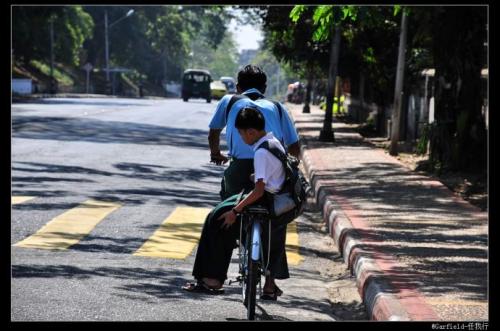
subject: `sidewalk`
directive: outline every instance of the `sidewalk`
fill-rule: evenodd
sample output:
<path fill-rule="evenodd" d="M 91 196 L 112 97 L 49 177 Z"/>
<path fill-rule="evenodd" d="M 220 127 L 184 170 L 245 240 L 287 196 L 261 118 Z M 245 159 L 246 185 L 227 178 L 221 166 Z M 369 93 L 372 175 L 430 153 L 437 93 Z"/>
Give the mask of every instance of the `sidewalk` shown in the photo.
<path fill-rule="evenodd" d="M 356 277 L 359 292 L 367 308 L 369 316 L 375 320 L 452 321 L 473 321 L 488 320 L 488 215 L 461 199 L 436 180 L 414 173 L 384 151 L 364 141 L 362 137 L 347 125 L 334 121 L 335 143 L 318 141 L 325 113 L 316 106 L 311 106 L 311 114 L 302 114 L 302 105 L 287 104 L 301 139 L 301 154 L 308 177 L 314 190 L 318 205 L 323 211 L 323 218 L 343 257 L 347 266 Z"/>

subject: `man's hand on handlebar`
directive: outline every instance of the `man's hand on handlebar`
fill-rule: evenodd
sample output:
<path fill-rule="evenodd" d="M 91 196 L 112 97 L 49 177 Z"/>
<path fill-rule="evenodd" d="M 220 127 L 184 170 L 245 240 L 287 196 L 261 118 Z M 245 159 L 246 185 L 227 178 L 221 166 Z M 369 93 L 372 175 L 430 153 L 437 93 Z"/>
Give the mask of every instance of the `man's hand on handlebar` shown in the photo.
<path fill-rule="evenodd" d="M 212 153 L 210 156 L 210 162 L 220 165 L 227 163 L 229 159 L 224 155 L 222 153 L 218 152 L 219 153 Z"/>

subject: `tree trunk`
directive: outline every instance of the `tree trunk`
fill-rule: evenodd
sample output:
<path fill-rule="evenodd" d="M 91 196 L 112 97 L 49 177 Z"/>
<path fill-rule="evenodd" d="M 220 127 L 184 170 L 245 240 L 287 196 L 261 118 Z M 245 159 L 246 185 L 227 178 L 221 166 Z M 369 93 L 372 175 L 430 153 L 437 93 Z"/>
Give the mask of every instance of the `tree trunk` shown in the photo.
<path fill-rule="evenodd" d="M 330 64 L 328 81 L 327 94 L 325 117 L 323 125 L 323 129 L 321 130 L 319 140 L 324 141 L 334 141 L 334 133 L 332 127 L 333 99 L 335 80 L 337 76 L 338 70 L 338 64 L 340 44 L 340 38 L 341 30 L 340 23 L 336 23 L 335 32 L 332 36 Z"/>
<path fill-rule="evenodd" d="M 312 93 L 312 79 L 313 81 L 312 74 L 312 67 L 310 64 L 308 67 L 308 76 L 306 88 L 305 104 L 303 108 L 303 113 L 310 113 L 311 91 Z"/>
<path fill-rule="evenodd" d="M 469 170 L 473 168 L 486 169 L 487 146 L 485 121 L 481 113 L 481 71 L 484 48 L 486 21 L 486 7 L 437 7 L 434 20 L 436 34 L 434 40 L 435 70 L 435 124 L 432 128 L 430 139 L 430 160 L 435 170 Z"/>
<path fill-rule="evenodd" d="M 396 80 L 394 98 L 394 106 L 391 123 L 392 124 L 391 135 L 391 142 L 389 150 L 390 155 L 398 155 L 398 143 L 400 136 L 401 113 L 402 103 L 402 97 L 404 76 L 405 58 L 407 28 L 407 16 L 404 10 L 402 10 L 401 27 L 398 56 Z"/>

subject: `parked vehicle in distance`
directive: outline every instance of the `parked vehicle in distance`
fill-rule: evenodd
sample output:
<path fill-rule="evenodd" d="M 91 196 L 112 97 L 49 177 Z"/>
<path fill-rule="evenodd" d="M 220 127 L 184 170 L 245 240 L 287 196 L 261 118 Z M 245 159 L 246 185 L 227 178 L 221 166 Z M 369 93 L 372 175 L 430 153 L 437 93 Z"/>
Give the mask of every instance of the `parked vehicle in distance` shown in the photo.
<path fill-rule="evenodd" d="M 219 80 L 215 80 L 217 81 L 213 81 L 210 85 L 211 90 L 211 94 L 214 99 L 221 99 L 228 92 L 225 84 Z"/>
<path fill-rule="evenodd" d="M 220 78 L 220 81 L 226 85 L 227 90 L 229 94 L 235 94 L 236 92 L 236 82 L 234 78 L 226 76 L 224 76 Z"/>
<path fill-rule="evenodd" d="M 186 102 L 191 98 L 201 98 L 206 99 L 207 104 L 211 102 L 211 94 L 210 83 L 213 81 L 210 74 L 209 70 L 197 69 L 188 69 L 184 71 L 183 75 L 181 92 L 181 96 L 184 102 Z"/>

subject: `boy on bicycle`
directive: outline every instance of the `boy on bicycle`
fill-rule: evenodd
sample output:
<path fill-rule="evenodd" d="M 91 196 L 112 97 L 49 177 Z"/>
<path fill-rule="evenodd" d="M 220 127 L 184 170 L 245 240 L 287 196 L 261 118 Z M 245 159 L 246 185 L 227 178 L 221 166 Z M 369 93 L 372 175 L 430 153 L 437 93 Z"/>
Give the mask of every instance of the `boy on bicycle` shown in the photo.
<path fill-rule="evenodd" d="M 193 269 L 193 276 L 197 279 L 197 283 L 188 283 L 182 289 L 192 292 L 223 293 L 222 285 L 227 277 L 227 272 L 230 262 L 232 251 L 236 246 L 236 240 L 239 236 L 240 225 L 237 221 L 237 215 L 241 213 L 245 207 L 256 203 L 265 205 L 269 202 L 268 195 L 279 192 L 285 181 L 285 170 L 281 161 L 264 148 L 258 148 L 265 142 L 285 153 L 284 149 L 279 140 L 274 137 L 273 133 L 265 131 L 265 120 L 259 110 L 246 107 L 237 114 L 235 125 L 243 141 L 247 144 L 252 146 L 255 152 L 254 161 L 254 171 L 253 179 L 255 186 L 253 190 L 238 202 L 239 195 L 233 195 L 216 206 L 207 217 L 202 232 Z M 286 232 L 286 222 L 271 222 L 271 245 L 269 266 L 270 274 L 266 278 L 261 299 L 274 300 L 283 292 L 275 285 L 274 279 L 285 279 L 289 277 L 285 248 Z"/>

